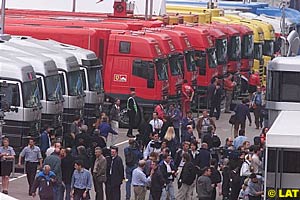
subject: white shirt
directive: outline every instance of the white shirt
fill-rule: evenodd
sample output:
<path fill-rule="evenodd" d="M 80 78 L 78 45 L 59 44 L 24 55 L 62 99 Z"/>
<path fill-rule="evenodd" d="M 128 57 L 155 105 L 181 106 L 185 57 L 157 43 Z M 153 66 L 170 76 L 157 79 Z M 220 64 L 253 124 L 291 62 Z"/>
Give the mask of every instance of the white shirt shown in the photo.
<path fill-rule="evenodd" d="M 46 152 L 45 155 L 46 153 L 46 157 L 50 156 L 55 150 L 55 147 L 49 147 Z"/>
<path fill-rule="evenodd" d="M 250 176 L 251 174 L 250 168 L 251 164 L 248 160 L 245 160 L 243 164 L 242 165 L 240 172 L 240 176 Z"/>
<path fill-rule="evenodd" d="M 152 124 L 152 130 L 154 133 L 156 129 L 160 130 L 161 129 L 163 125 L 163 121 L 160 119 L 152 119 L 149 123 L 151 126 Z"/>
<path fill-rule="evenodd" d="M 165 164 L 167 169 L 167 173 L 171 173 L 172 171 L 170 164 L 168 164 L 165 160 L 164 163 Z M 172 179 L 172 175 L 171 174 L 168 178 L 168 179 Z"/>

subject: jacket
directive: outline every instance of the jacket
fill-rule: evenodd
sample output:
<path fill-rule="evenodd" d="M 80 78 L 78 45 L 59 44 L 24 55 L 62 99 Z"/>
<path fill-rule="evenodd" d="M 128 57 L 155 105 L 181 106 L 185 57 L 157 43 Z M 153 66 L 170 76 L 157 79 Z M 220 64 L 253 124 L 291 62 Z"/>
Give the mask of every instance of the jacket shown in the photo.
<path fill-rule="evenodd" d="M 174 108 L 174 109 L 168 111 L 168 116 L 169 116 L 174 128 L 179 128 L 180 126 L 180 122 L 182 117 L 182 113 L 181 112 L 178 108 Z"/>
<path fill-rule="evenodd" d="M 165 184 L 165 180 L 159 168 L 157 168 L 154 172 L 154 173 L 151 178 L 150 190 L 150 194 L 152 192 L 162 191 L 163 188 Z"/>
<path fill-rule="evenodd" d="M 143 159 L 143 154 L 138 148 L 130 146 L 129 146 L 125 148 L 124 149 L 124 154 L 125 158 L 126 159 L 126 155 L 130 152 L 128 151 L 132 151 L 132 152 L 134 156 L 134 164 L 133 166 L 137 167 L 139 160 Z M 125 160 L 125 161 L 126 164 L 126 160 Z M 132 167 L 131 165 L 130 167 Z"/>
<path fill-rule="evenodd" d="M 99 182 L 105 182 L 106 180 L 106 174 L 107 162 L 104 156 L 101 156 L 98 161 L 96 157 L 95 165 L 97 166 L 94 166 L 93 170 L 93 174 L 94 180 L 95 180 Z"/>
<path fill-rule="evenodd" d="M 62 181 L 62 176 L 61 165 L 61 161 L 58 155 L 55 152 L 50 155 L 51 156 L 46 157 L 44 161 L 44 165 L 48 165 L 50 166 L 52 171 L 55 173 L 57 181 L 60 182 Z"/>
<path fill-rule="evenodd" d="M 224 80 L 224 90 L 229 91 L 233 91 L 235 86 L 234 82 L 227 78 L 225 79 Z"/>
<path fill-rule="evenodd" d="M 42 153 L 45 153 L 48 148 L 50 147 L 49 144 L 49 138 L 48 133 L 49 132 L 46 131 L 42 132 L 40 140 L 41 140 L 41 142 L 40 149 Z"/>
<path fill-rule="evenodd" d="M 110 116 L 109 114 L 110 120 L 119 121 L 119 119 L 120 107 L 115 104 L 114 104 L 111 109 L 110 112 Z"/>
<path fill-rule="evenodd" d="M 196 174 L 194 166 L 192 162 L 188 162 L 184 164 L 179 180 L 181 180 L 181 183 L 188 184 L 186 185 L 191 185 L 194 181 L 196 177 Z"/>
<path fill-rule="evenodd" d="M 166 184 L 171 183 L 169 182 L 174 181 L 175 176 L 174 174 L 169 174 L 167 171 L 167 167 L 165 163 L 164 162 L 163 160 L 160 165 L 160 171 L 164 180 Z M 173 162 L 170 162 L 170 166 L 172 171 L 176 171 L 176 169 L 174 165 L 174 164 L 171 163 Z M 172 175 L 172 179 L 170 179 L 168 178 Z"/>
<path fill-rule="evenodd" d="M 236 120 L 237 122 L 241 123 L 246 121 L 246 118 L 247 116 L 250 123 L 252 122 L 250 113 L 249 108 L 246 104 L 239 104 L 235 107 L 234 112 L 235 110 Z"/>
<path fill-rule="evenodd" d="M 202 133 L 202 131 L 201 131 L 204 118 L 203 116 L 201 117 L 200 117 L 197 123 L 196 128 L 196 129 L 198 133 Z M 208 117 L 209 122 L 210 126 L 213 126 L 214 130 L 216 130 L 216 126 L 214 120 L 212 118 Z"/>
<path fill-rule="evenodd" d="M 259 75 L 258 75 L 254 73 L 255 74 L 252 74 L 250 75 L 248 84 L 254 86 L 260 86 L 260 80 Z"/>
<path fill-rule="evenodd" d="M 205 167 L 209 167 L 210 160 L 211 158 L 211 154 L 209 150 L 208 149 L 200 148 L 199 152 L 199 156 L 200 164 L 199 163 L 200 169 L 201 169 Z"/>
<path fill-rule="evenodd" d="M 108 134 L 111 133 L 115 135 L 118 135 L 118 133 L 113 130 L 110 125 L 106 122 L 102 122 L 99 126 L 98 128 L 100 131 L 100 135 L 107 138 Z"/>
<path fill-rule="evenodd" d="M 54 194 L 53 190 L 54 190 L 55 181 L 56 177 L 54 172 L 50 171 L 48 175 L 44 174 L 43 170 L 42 172 L 41 170 L 37 175 L 34 181 L 33 186 L 31 189 L 30 194 L 35 193 L 37 188 L 38 188 L 40 199 L 49 199 L 53 198 Z"/>
<path fill-rule="evenodd" d="M 61 162 L 62 175 L 62 179 L 65 185 L 66 184 L 71 184 L 71 179 L 73 174 L 74 168 L 74 162 L 75 160 L 73 156 L 69 155 L 68 155 L 62 159 Z"/>
<path fill-rule="evenodd" d="M 207 176 L 202 175 L 202 176 L 199 177 L 196 183 L 196 189 L 198 196 L 199 199 L 204 198 L 211 198 L 212 193 L 213 189 L 214 188 L 210 185 L 212 184 L 210 178 Z"/>
<path fill-rule="evenodd" d="M 107 180 L 107 184 L 113 187 L 113 186 L 117 186 L 119 187 L 121 185 L 124 178 L 124 169 L 123 162 L 120 156 L 116 156 L 113 160 L 112 157 L 107 157 L 107 166 L 106 170 Z M 113 173 L 111 174 L 110 175 L 110 170 Z"/>

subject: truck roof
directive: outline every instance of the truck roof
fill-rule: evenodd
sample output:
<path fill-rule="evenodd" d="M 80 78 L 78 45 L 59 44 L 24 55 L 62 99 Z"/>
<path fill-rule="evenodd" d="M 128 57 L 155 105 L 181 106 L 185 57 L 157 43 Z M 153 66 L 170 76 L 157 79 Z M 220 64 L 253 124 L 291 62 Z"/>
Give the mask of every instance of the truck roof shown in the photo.
<path fill-rule="evenodd" d="M 36 79 L 36 76 L 32 66 L 29 64 L 18 59 L 12 60 L 8 58 L 0 57 L 0 79 L 13 79 L 18 80 L 22 82 L 26 82 L 31 81 Z"/>
<path fill-rule="evenodd" d="M 56 64 L 58 69 L 60 70 L 69 71 L 75 71 L 80 69 L 79 65 L 77 61 L 76 57 L 71 54 L 61 51 L 63 50 L 59 51 L 58 49 L 52 49 L 42 44 L 39 40 L 28 37 L 20 36 L 13 36 L 11 40 L 9 40 L 9 43 L 13 43 L 18 45 L 22 45 L 22 48 L 27 49 L 25 50 L 29 52 L 36 55 L 42 55 L 50 58 L 53 59 Z"/>
<path fill-rule="evenodd" d="M 9 58 L 13 60 L 17 58 L 18 59 L 30 64 L 33 68 L 36 73 L 45 76 L 49 76 L 58 74 L 58 70 L 56 65 L 54 61 L 50 58 L 43 56 L 37 56 L 18 51 L 14 51 L 3 49 L 2 48 L 0 56 L 3 57 Z"/>
<path fill-rule="evenodd" d="M 83 60 L 94 60 L 98 59 L 96 55 L 93 51 L 89 50 L 79 47 L 72 45 L 67 44 L 55 41 L 56 40 L 52 40 L 48 39 L 50 40 L 39 40 L 43 43 L 48 47 L 52 49 L 53 47 L 53 49 L 57 48 L 59 52 L 60 51 L 63 51 L 69 53 L 73 55 L 77 58 L 78 63 L 81 65 L 83 64 Z"/>
<path fill-rule="evenodd" d="M 270 62 L 268 66 L 268 70 L 273 71 L 285 71 L 300 72 L 299 64 L 300 62 L 300 56 L 296 56 L 294 57 L 277 57 L 275 58 L 271 61 Z"/>

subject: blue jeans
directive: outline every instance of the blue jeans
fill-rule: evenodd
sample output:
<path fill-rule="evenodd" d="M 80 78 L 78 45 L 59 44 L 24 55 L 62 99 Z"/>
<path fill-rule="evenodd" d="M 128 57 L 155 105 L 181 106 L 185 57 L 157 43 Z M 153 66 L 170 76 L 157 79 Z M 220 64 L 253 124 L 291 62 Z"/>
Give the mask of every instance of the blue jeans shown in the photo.
<path fill-rule="evenodd" d="M 71 198 L 70 199 L 71 185 L 69 184 L 65 184 L 65 189 L 66 193 L 65 200 L 70 200 Z"/>
<path fill-rule="evenodd" d="M 175 192 L 173 182 L 171 182 L 167 184 L 165 188 L 163 188 L 161 198 L 161 200 L 166 200 L 168 195 L 170 200 L 175 200 Z"/>
<path fill-rule="evenodd" d="M 132 174 L 133 170 L 137 167 L 134 166 L 130 167 L 126 166 L 126 170 L 125 168 L 126 174 L 126 179 L 128 179 L 128 181 L 126 183 L 126 200 L 129 200 L 131 197 L 131 190 Z"/>

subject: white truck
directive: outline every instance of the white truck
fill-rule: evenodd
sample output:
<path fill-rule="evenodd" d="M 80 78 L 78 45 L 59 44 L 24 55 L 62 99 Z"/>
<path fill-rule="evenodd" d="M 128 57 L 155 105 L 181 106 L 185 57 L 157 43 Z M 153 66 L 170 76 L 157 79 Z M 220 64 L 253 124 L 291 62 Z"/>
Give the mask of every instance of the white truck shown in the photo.
<path fill-rule="evenodd" d="M 30 137 L 37 139 L 39 138 L 39 133 L 41 121 L 41 108 L 40 97 L 38 83 L 33 67 L 29 64 L 20 60 L 16 59 L 12 60 L 7 58 L 1 57 L 0 60 L 0 76 L 1 90 L 4 95 L 1 98 L 1 106 L 3 110 L 5 106 L 15 108 L 14 111 L 6 112 L 4 117 L 5 123 L 3 126 L 3 136 L 10 138 L 10 145 L 14 146 L 16 151 L 18 151 L 28 143 L 27 139 Z"/>
<path fill-rule="evenodd" d="M 16 58 L 21 60 L 32 65 L 37 77 L 40 95 L 40 99 L 42 106 L 42 128 L 47 124 L 47 125 L 51 126 L 58 135 L 62 135 L 62 124 L 63 102 L 62 87 L 57 67 L 54 61 L 50 58 L 41 55 L 37 56 L 28 52 L 25 47 L 16 48 L 18 47 L 6 46 L 3 42 L 0 46 L 1 52 L 0 57 L 8 58 L 12 60 L 16 59 Z M 12 50 L 6 50 L 10 48 Z"/>

